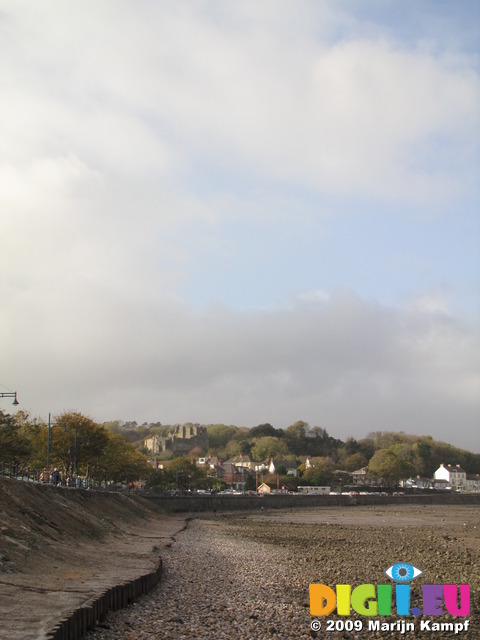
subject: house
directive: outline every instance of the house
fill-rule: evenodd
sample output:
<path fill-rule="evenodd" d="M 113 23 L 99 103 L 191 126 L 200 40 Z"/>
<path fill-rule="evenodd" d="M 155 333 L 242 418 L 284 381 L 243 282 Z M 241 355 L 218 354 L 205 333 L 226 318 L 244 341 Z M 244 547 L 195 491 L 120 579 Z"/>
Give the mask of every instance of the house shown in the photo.
<path fill-rule="evenodd" d="M 207 466 L 213 469 L 219 466 L 220 462 L 218 458 L 216 456 L 212 457 L 199 457 L 196 461 L 196 465 L 201 466 Z"/>
<path fill-rule="evenodd" d="M 371 480 L 368 474 L 368 467 L 363 467 L 351 473 L 352 483 L 358 485 L 369 485 Z"/>
<path fill-rule="evenodd" d="M 469 491 L 480 491 L 480 474 L 467 474 L 466 477 L 466 490 Z"/>
<path fill-rule="evenodd" d="M 241 491 L 246 481 L 248 476 L 253 474 L 249 468 L 245 467 L 238 466 L 230 462 L 226 462 L 221 466 L 223 473 L 223 480 L 234 489 Z"/>
<path fill-rule="evenodd" d="M 277 473 L 280 467 L 284 467 L 286 471 L 286 475 L 297 476 L 297 465 L 294 461 L 288 460 L 275 461 L 271 458 L 268 468 L 269 473 L 272 474 Z"/>
<path fill-rule="evenodd" d="M 262 494 L 270 494 L 271 490 L 270 486 L 266 483 L 261 483 L 257 488 L 257 493 Z"/>
<path fill-rule="evenodd" d="M 297 466 L 295 462 L 293 461 L 285 461 L 281 463 L 285 468 L 287 472 L 287 475 L 297 477 L 298 473 L 297 470 Z"/>
<path fill-rule="evenodd" d="M 458 465 L 454 466 L 441 463 L 439 468 L 434 472 L 434 480 L 444 480 L 451 485 L 452 489 L 457 490 L 465 490 L 466 486 L 466 472 Z"/>
<path fill-rule="evenodd" d="M 448 481 L 444 479 L 436 479 L 433 481 L 433 485 L 434 489 L 441 490 L 451 490 L 452 487 Z"/>
<path fill-rule="evenodd" d="M 237 455 L 227 461 L 227 462 L 231 463 L 238 467 L 245 467 L 252 470 L 255 470 L 256 464 L 249 455 Z"/>
<path fill-rule="evenodd" d="M 417 475 L 415 478 L 409 478 L 404 482 L 404 486 L 408 488 L 429 489 L 433 489 L 433 480 L 428 478 Z"/>

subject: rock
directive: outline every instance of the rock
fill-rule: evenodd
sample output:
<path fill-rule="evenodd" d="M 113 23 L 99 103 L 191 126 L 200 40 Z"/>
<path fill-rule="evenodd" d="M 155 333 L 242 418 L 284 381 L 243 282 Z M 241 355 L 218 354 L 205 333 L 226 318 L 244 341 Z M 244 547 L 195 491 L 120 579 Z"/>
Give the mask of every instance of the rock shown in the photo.
<path fill-rule="evenodd" d="M 168 622 L 174 622 L 180 624 L 184 624 L 184 622 L 182 618 L 178 616 L 174 616 L 168 620 L 170 621 Z"/>

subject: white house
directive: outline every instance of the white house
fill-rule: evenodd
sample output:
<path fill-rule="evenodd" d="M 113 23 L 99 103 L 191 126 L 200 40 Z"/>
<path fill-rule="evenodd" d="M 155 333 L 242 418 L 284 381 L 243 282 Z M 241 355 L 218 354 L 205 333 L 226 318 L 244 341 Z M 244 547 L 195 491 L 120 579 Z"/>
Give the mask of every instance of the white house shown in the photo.
<path fill-rule="evenodd" d="M 279 461 L 275 462 L 273 458 L 271 458 L 268 468 L 269 473 L 272 474 L 276 473 L 276 469 L 280 467 L 284 467 L 287 475 L 297 476 L 297 466 L 294 461 L 284 460 Z"/>
<path fill-rule="evenodd" d="M 466 486 L 466 472 L 458 465 L 454 466 L 441 463 L 439 468 L 434 472 L 434 480 L 443 480 L 448 482 L 454 490 L 465 490 Z"/>
<path fill-rule="evenodd" d="M 404 484 L 405 487 L 413 488 L 428 489 L 433 488 L 433 480 L 429 478 L 422 477 L 418 475 L 414 478 L 410 478 L 405 481 Z"/>

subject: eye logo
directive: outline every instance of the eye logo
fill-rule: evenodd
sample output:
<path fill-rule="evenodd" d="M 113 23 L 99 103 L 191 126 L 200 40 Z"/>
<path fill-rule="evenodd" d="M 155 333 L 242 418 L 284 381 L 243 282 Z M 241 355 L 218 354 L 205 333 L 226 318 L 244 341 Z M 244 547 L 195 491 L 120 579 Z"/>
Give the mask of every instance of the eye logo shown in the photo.
<path fill-rule="evenodd" d="M 388 568 L 385 572 L 388 577 L 393 580 L 400 583 L 406 583 L 421 575 L 423 571 L 412 565 L 407 563 L 395 563 Z"/>

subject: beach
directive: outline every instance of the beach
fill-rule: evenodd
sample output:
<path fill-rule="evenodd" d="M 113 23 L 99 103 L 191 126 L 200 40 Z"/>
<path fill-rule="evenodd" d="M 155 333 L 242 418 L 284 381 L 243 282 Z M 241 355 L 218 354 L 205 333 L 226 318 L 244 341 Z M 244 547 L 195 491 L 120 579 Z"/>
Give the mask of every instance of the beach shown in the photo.
<path fill-rule="evenodd" d="M 164 575 L 160 584 L 152 593 L 125 610 L 109 616 L 98 628 L 87 636 L 91 640 L 149 640 L 154 638 L 275 639 L 288 640 L 317 637 L 333 639 L 459 637 L 468 640 L 480 638 L 479 618 L 479 589 L 480 511 L 477 506 L 399 505 L 258 512 L 254 514 L 215 514 L 190 520 L 188 528 L 175 536 L 175 542 L 163 552 Z M 352 609 L 348 616 L 332 615 L 314 618 L 310 615 L 309 584 L 320 583 L 334 588 L 338 584 L 351 584 L 352 589 L 361 584 L 394 584 L 385 574 L 388 568 L 398 562 L 407 563 L 423 573 L 420 577 L 411 581 L 411 606 L 422 605 L 422 584 L 470 584 L 470 615 L 462 617 L 452 615 L 446 611 L 440 616 L 398 616 L 394 605 L 391 616 L 361 616 Z M 314 619 L 321 623 L 322 627 L 318 632 L 310 627 Z M 443 627 L 438 633 L 433 625 L 442 623 Z M 468 628 L 458 627 L 468 619 Z"/>

